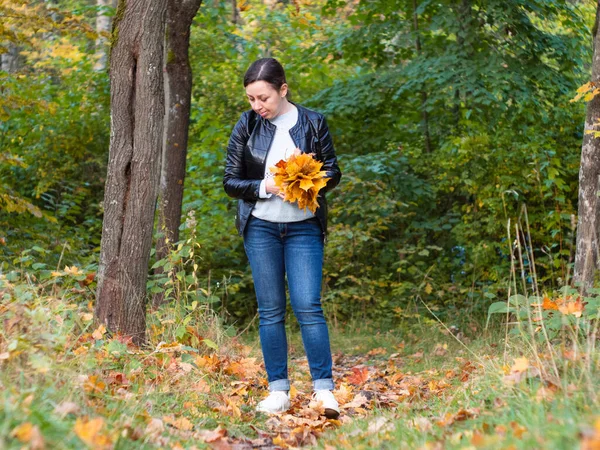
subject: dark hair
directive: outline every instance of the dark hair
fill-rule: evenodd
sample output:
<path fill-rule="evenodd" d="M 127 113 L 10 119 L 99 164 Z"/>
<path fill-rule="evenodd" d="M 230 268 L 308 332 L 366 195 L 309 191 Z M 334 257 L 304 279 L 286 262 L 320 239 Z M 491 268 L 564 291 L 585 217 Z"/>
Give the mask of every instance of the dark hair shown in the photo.
<path fill-rule="evenodd" d="M 264 81 L 270 84 L 278 91 L 279 91 L 283 84 L 287 83 L 284 70 L 281 64 L 275 58 L 261 58 L 252 63 L 245 73 L 244 80 L 244 87 L 245 87 L 254 82 L 259 81 Z"/>

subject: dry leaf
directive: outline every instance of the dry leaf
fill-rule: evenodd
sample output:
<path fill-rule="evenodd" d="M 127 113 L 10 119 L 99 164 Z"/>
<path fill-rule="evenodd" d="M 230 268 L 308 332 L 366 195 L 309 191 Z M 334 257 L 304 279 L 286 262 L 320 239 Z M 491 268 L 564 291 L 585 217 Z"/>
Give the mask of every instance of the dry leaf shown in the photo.
<path fill-rule="evenodd" d="M 157 436 L 161 434 L 164 430 L 164 424 L 162 420 L 157 418 L 151 418 L 146 428 L 145 433 L 146 434 L 153 436 Z"/>
<path fill-rule="evenodd" d="M 193 425 L 191 421 L 184 417 L 175 418 L 171 416 L 164 416 L 163 419 L 164 423 L 168 424 L 180 430 L 189 431 L 193 429 Z"/>
<path fill-rule="evenodd" d="M 104 420 L 99 417 L 94 419 L 89 420 L 82 418 L 78 418 L 74 426 L 74 432 L 80 439 L 93 448 L 102 448 L 110 446 L 111 442 L 109 437 L 100 433 L 100 432 L 104 425 Z"/>
<path fill-rule="evenodd" d="M 368 432 L 373 434 L 382 431 L 392 431 L 395 429 L 395 425 L 386 418 L 381 416 L 375 419 L 374 421 L 369 424 L 368 428 Z"/>
<path fill-rule="evenodd" d="M 276 185 L 280 188 L 284 195 L 284 200 L 292 203 L 297 202 L 299 209 L 308 209 L 314 214 L 318 206 L 317 197 L 320 190 L 325 187 L 329 178 L 326 178 L 326 172 L 321 170 L 323 163 L 314 159 L 310 154 L 302 154 L 298 155 L 292 155 L 287 161 L 283 160 L 279 161 L 275 166 L 269 169 L 275 174 L 273 178 Z"/>
<path fill-rule="evenodd" d="M 542 305 L 541 305 L 544 310 L 558 310 L 558 306 L 556 302 L 550 299 L 546 296 L 545 295 L 543 301 Z"/>
<path fill-rule="evenodd" d="M 511 367 L 510 372 L 512 373 L 523 372 L 527 370 L 530 366 L 529 361 L 528 359 L 523 357 L 524 358 L 515 358 L 515 362 L 513 366 Z"/>
<path fill-rule="evenodd" d="M 348 382 L 355 385 L 361 385 L 365 383 L 369 378 L 369 372 L 367 367 L 357 368 L 359 367 L 353 367 L 352 370 L 353 374 L 347 378 Z"/>
<path fill-rule="evenodd" d="M 96 330 L 92 333 L 92 337 L 96 340 L 100 340 L 104 338 L 103 337 L 107 330 L 103 324 L 100 324 Z"/>
<path fill-rule="evenodd" d="M 558 307 L 560 312 L 565 315 L 573 315 L 578 318 L 582 315 L 585 305 L 582 301 L 580 297 L 575 301 L 567 302 L 563 305 Z"/>
<path fill-rule="evenodd" d="M 198 433 L 205 443 L 212 443 L 222 438 L 227 436 L 227 430 L 219 426 L 213 430 L 202 430 Z"/>
<path fill-rule="evenodd" d="M 54 412 L 62 417 L 64 417 L 69 414 L 76 414 L 80 411 L 80 407 L 76 404 L 73 402 L 63 402 L 61 403 L 55 407 Z"/>
<path fill-rule="evenodd" d="M 358 408 L 368 404 L 370 402 L 369 401 L 365 395 L 361 393 L 357 394 L 352 401 L 342 406 L 342 408 Z"/>
<path fill-rule="evenodd" d="M 424 417 L 419 417 L 414 419 L 413 420 L 412 422 L 414 427 L 418 430 L 422 432 L 428 432 L 432 430 L 433 426 L 430 420 Z"/>
<path fill-rule="evenodd" d="M 99 393 L 103 391 L 106 387 L 106 383 L 105 383 L 96 375 L 92 375 L 87 378 L 84 383 L 84 390 L 89 393 Z"/>
<path fill-rule="evenodd" d="M 45 449 L 45 442 L 41 433 L 37 425 L 34 425 L 29 422 L 25 422 L 16 427 L 10 434 L 21 442 L 29 444 L 29 448 L 32 450 L 41 450 Z"/>

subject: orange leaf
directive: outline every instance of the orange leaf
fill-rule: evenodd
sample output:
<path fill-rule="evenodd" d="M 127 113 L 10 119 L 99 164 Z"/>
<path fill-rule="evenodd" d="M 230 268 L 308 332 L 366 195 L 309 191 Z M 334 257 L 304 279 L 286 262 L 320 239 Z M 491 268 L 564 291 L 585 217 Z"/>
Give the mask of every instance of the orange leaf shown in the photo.
<path fill-rule="evenodd" d="M 369 377 L 369 373 L 366 367 L 359 368 L 355 367 L 352 368 L 353 374 L 347 378 L 348 382 L 355 385 L 362 385 L 367 381 Z"/>
<path fill-rule="evenodd" d="M 578 318 L 582 315 L 585 305 L 582 301 L 580 297 L 576 299 L 578 300 L 569 302 L 563 305 L 558 307 L 558 309 L 562 314 L 567 315 L 573 315 Z"/>
<path fill-rule="evenodd" d="M 545 310 L 558 310 L 559 308 L 556 302 L 550 299 L 546 296 L 545 296 L 543 300 L 542 307 Z"/>

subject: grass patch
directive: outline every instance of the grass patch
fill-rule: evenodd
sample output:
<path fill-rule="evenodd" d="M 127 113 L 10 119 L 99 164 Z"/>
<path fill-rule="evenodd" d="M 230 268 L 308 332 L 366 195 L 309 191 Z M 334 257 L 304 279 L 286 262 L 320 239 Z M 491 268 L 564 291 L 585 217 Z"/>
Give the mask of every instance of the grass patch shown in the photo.
<path fill-rule="evenodd" d="M 211 311 L 195 302 L 168 305 L 148 315 L 148 346 L 140 348 L 120 336 L 111 336 L 93 321 L 92 307 L 93 293 L 76 289 L 77 278 L 57 286 L 3 276 L 0 282 L 2 328 L 0 332 L 0 448 L 33 448 L 205 448 L 238 444 L 256 447 L 295 447 L 311 445 L 324 449 L 341 448 L 432 448 L 593 448 L 600 443 L 600 408 L 597 401 L 598 359 L 594 334 L 563 331 L 549 346 L 527 331 L 533 327 L 509 325 L 520 331 L 514 335 L 499 325 L 487 329 L 471 321 L 465 331 L 450 330 L 435 321 L 423 318 L 401 329 L 383 330 L 371 323 L 348 324 L 330 331 L 334 358 L 334 372 L 342 413 L 339 420 L 326 420 L 311 399 L 311 382 L 299 332 L 292 319 L 288 325 L 290 346 L 290 377 L 293 383 L 291 412 L 271 418 L 254 412 L 254 406 L 266 393 L 267 384 L 260 357 L 260 347 L 255 328 L 237 337 L 225 329 Z"/>

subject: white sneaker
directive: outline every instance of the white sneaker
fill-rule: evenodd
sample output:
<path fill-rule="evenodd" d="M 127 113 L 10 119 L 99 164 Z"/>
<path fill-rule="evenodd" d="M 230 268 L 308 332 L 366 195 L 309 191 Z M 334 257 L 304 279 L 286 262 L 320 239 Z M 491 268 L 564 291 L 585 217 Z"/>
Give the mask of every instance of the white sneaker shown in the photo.
<path fill-rule="evenodd" d="M 325 416 L 330 419 L 337 419 L 340 413 L 339 405 L 333 394 L 330 390 L 316 390 L 314 393 L 314 397 L 316 401 L 320 401 L 324 409 Z"/>
<path fill-rule="evenodd" d="M 267 398 L 258 403 L 255 411 L 268 413 L 272 414 L 275 413 L 279 413 L 287 411 L 290 407 L 290 401 L 289 394 L 285 391 L 272 391 Z"/>

